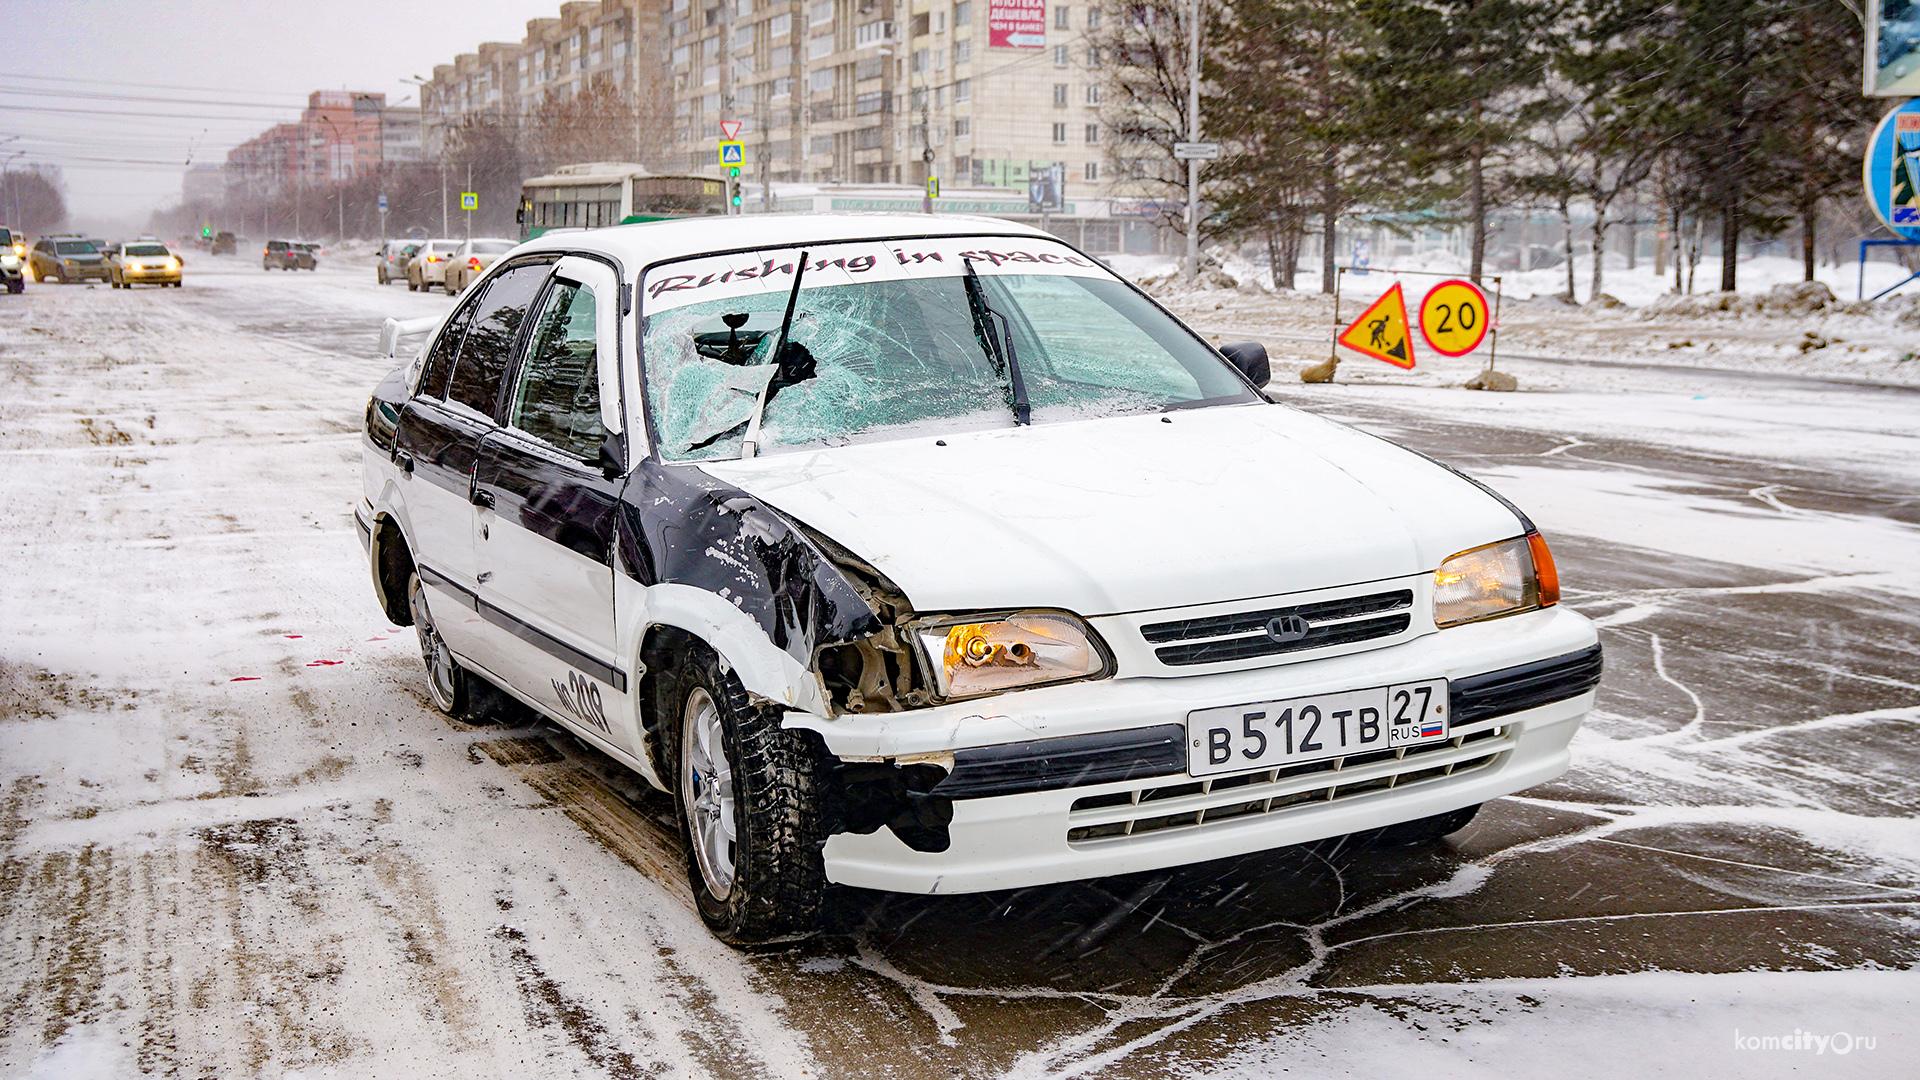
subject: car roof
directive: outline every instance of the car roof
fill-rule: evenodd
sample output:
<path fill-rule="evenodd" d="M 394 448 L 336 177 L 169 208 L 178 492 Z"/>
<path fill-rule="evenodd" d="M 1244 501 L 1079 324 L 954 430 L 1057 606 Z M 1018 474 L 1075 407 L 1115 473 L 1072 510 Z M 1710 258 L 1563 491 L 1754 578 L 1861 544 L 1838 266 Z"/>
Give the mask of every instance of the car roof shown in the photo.
<path fill-rule="evenodd" d="M 877 239 L 965 235 L 1057 238 L 1038 229 L 1004 219 L 963 215 L 832 213 L 713 215 L 646 223 L 550 233 L 521 246 L 523 250 L 592 250 L 615 256 L 632 269 L 666 260 L 726 251 Z"/>

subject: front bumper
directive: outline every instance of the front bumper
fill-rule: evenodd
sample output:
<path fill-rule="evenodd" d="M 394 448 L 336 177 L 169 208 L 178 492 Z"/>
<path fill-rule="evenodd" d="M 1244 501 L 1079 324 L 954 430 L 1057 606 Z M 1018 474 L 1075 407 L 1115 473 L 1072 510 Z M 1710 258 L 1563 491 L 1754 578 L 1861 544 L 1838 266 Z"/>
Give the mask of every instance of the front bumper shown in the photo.
<path fill-rule="evenodd" d="M 107 266 L 65 265 L 57 268 L 57 273 L 67 281 L 80 281 L 90 279 L 105 281 L 111 280 L 111 271 Z"/>
<path fill-rule="evenodd" d="M 166 269 L 145 269 L 123 268 L 120 273 L 120 278 L 123 282 L 131 284 L 172 284 L 182 281 L 182 272 L 180 268 Z"/>
<path fill-rule="evenodd" d="M 953 800 L 946 851 L 914 851 L 886 827 L 869 834 L 835 833 L 823 849 L 828 877 L 839 884 L 912 893 L 975 892 L 1158 869 L 1261 851 L 1389 825 L 1473 805 L 1545 782 L 1567 769 L 1567 744 L 1594 700 L 1591 689 L 1542 704 L 1524 694 L 1506 696 L 1492 715 L 1457 716 L 1450 741 L 1388 760 L 1201 781 L 1161 767 L 1086 774 L 1106 781 Z M 1451 629 L 1378 650 L 1251 670 L 1177 678 L 1121 678 L 1046 688 L 907 713 L 827 718 L 789 712 L 786 726 L 812 729 L 843 760 L 932 760 L 949 765 L 956 750 L 965 766 L 974 749 L 1065 737 L 1131 732 L 1142 746 L 1155 742 L 1151 729 L 1183 726 L 1190 711 L 1445 676 L 1459 688 L 1488 671 L 1526 671 L 1540 662 L 1582 654 L 1598 643 L 1593 626 L 1576 612 L 1561 607 Z"/>

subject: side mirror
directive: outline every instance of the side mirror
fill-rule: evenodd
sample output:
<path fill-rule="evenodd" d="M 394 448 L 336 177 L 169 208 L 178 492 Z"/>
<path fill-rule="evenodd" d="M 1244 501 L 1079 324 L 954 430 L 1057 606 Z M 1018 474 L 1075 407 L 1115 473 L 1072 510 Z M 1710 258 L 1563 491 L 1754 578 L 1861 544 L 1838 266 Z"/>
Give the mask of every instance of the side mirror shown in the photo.
<path fill-rule="evenodd" d="M 620 437 L 612 433 L 608 433 L 600 445 L 596 460 L 596 465 L 606 479 L 612 480 L 624 475 L 626 471 Z"/>
<path fill-rule="evenodd" d="M 1269 359 L 1264 345 L 1256 341 L 1241 341 L 1220 346 L 1220 352 L 1258 388 L 1263 387 L 1270 381 L 1271 371 Z"/>

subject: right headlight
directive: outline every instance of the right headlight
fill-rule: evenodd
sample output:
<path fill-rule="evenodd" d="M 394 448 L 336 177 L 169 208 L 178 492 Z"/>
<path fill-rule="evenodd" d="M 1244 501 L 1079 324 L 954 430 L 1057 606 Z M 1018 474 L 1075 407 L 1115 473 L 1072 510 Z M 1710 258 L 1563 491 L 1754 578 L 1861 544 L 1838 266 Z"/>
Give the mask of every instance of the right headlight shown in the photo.
<path fill-rule="evenodd" d="M 1441 628 L 1542 608 L 1557 603 L 1559 590 L 1557 572 L 1546 542 L 1536 531 L 1523 536 L 1465 551 L 1446 559 L 1435 572 L 1434 621 Z"/>
<path fill-rule="evenodd" d="M 913 630 L 941 699 L 963 698 L 1040 685 L 1102 676 L 1109 672 L 1109 664 L 1091 629 L 1077 617 L 1060 611 L 1024 611 L 1007 615 L 941 617 L 914 623 Z"/>

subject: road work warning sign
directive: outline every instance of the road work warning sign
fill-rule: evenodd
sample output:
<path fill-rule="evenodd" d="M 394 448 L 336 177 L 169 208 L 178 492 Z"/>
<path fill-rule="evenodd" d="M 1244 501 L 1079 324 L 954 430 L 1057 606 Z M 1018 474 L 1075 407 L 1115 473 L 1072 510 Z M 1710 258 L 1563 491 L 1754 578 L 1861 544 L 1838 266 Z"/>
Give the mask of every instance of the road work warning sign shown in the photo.
<path fill-rule="evenodd" d="M 1363 354 L 1406 369 L 1414 368 L 1415 362 L 1410 333 L 1410 324 L 1401 285 L 1397 282 L 1369 307 L 1336 339 L 1339 344 Z"/>

